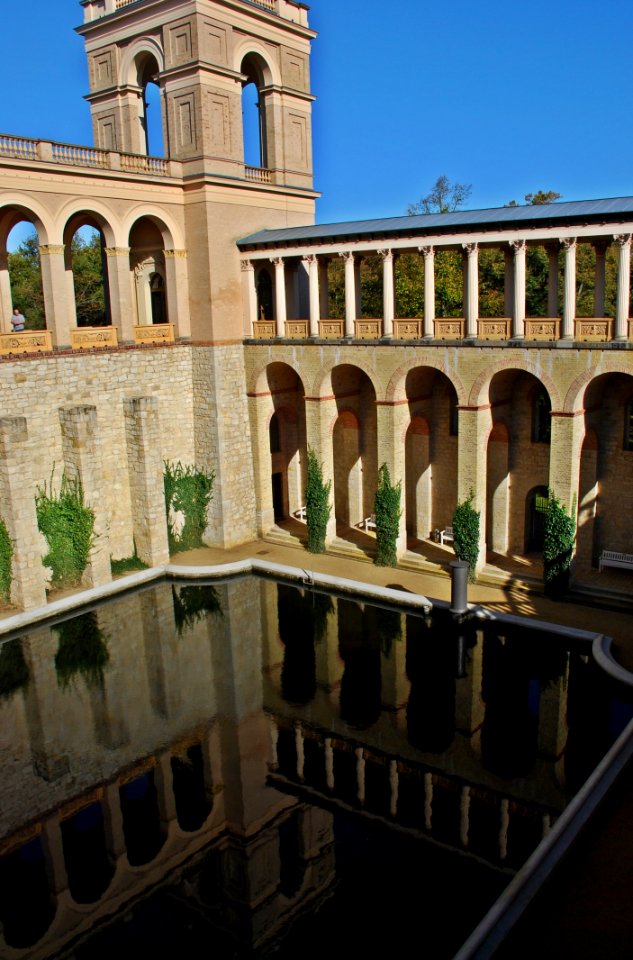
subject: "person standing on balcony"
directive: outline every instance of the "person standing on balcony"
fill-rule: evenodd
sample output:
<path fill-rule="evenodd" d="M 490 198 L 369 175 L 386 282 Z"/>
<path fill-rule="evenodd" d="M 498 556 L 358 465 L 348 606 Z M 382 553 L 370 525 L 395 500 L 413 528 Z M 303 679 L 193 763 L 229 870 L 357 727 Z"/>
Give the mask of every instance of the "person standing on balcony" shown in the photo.
<path fill-rule="evenodd" d="M 19 308 L 15 307 L 11 319 L 12 328 L 13 332 L 20 332 L 24 331 L 25 327 L 25 318 L 20 312 Z"/>

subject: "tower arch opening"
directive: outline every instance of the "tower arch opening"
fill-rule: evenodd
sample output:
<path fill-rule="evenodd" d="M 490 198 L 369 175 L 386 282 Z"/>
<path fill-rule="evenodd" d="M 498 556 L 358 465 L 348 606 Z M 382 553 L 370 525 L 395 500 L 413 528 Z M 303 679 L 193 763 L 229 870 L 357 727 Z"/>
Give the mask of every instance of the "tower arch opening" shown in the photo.
<path fill-rule="evenodd" d="M 242 92 L 242 118 L 244 153 L 244 163 L 248 166 L 259 168 L 269 168 L 269 158 L 266 107 L 267 98 L 264 89 L 267 84 L 268 67 L 262 57 L 254 53 L 249 53 L 242 59 L 241 72 L 244 78 Z"/>

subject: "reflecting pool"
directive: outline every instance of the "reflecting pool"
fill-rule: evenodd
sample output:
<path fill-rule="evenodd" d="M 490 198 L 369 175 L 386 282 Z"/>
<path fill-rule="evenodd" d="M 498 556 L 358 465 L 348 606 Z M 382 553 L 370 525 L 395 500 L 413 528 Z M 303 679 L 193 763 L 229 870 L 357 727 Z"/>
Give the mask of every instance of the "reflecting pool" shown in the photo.
<path fill-rule="evenodd" d="M 444 612 L 431 616 L 251 576 L 203 585 L 159 584 L 0 644 L 0 958 L 70 957 L 99 960 L 118 950 L 195 958 L 323 957 L 325 950 L 364 952 L 371 957 L 413 942 L 433 958 L 450 958 L 550 828 L 632 715 L 628 694 L 597 669 L 588 643 L 475 618 L 459 624 Z"/>

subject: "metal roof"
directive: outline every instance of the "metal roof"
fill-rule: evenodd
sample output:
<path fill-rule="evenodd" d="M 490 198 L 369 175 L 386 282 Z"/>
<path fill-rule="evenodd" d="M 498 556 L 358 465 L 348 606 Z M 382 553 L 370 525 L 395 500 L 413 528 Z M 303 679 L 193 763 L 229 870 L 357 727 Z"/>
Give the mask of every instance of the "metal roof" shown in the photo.
<path fill-rule="evenodd" d="M 255 247 L 282 246 L 349 240 L 372 236 L 385 237 L 467 232 L 471 228 L 486 230 L 500 227 L 507 229 L 536 225 L 563 223 L 587 223 L 629 221 L 633 216 L 633 197 L 562 202 L 544 204 L 437 213 L 389 218 L 302 226 L 258 231 L 239 240 L 238 247 Z"/>

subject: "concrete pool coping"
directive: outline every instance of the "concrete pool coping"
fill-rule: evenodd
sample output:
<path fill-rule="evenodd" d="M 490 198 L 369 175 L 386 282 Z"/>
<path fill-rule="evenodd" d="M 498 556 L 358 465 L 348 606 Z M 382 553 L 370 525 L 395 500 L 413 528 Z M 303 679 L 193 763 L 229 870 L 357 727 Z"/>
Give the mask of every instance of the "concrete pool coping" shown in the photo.
<path fill-rule="evenodd" d="M 229 562 L 206 565 L 166 564 L 124 575 L 106 584 L 67 595 L 35 609 L 9 616 L 0 621 L 0 644 L 36 626 L 52 625 L 123 594 L 150 586 L 162 581 L 197 583 L 222 580 L 252 574 L 288 581 L 306 588 L 362 597 L 370 601 L 426 613 L 434 609 L 449 611 L 450 603 L 405 590 L 330 575 L 301 567 L 250 557 Z M 456 954 L 453 960 L 486 960 L 494 954 L 537 895 L 543 883 L 562 861 L 633 756 L 633 722 L 632 720 L 566 807 L 552 828 Z M 612 652 L 612 639 L 604 634 L 503 611 L 492 611 L 479 604 L 468 604 L 467 618 L 542 631 L 588 645 L 598 666 L 615 680 L 633 689 L 633 675 L 616 661 Z"/>

